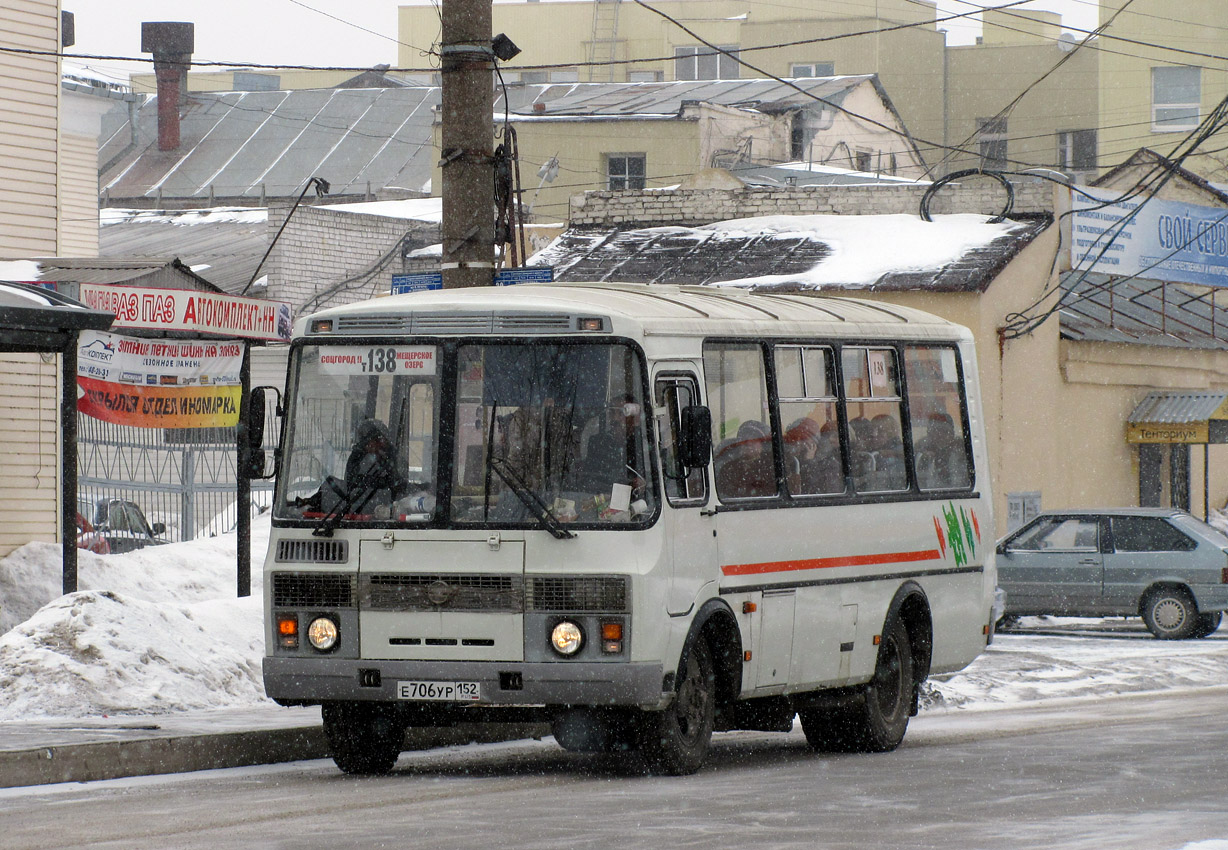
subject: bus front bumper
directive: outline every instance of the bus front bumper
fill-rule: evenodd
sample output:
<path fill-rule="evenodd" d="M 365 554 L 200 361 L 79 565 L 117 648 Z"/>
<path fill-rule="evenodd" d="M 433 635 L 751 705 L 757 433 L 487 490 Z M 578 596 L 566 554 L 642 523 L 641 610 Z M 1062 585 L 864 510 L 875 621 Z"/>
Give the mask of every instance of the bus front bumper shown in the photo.
<path fill-rule="evenodd" d="M 590 663 L 454 662 L 312 658 L 282 658 L 265 656 L 262 662 L 266 694 L 276 701 L 290 703 L 313 703 L 331 701 L 378 701 L 425 705 L 431 704 L 401 698 L 401 682 L 478 682 L 481 699 L 468 704 L 480 706 L 538 706 L 543 705 L 664 707 L 674 695 L 663 690 L 663 669 L 660 663 Z"/>

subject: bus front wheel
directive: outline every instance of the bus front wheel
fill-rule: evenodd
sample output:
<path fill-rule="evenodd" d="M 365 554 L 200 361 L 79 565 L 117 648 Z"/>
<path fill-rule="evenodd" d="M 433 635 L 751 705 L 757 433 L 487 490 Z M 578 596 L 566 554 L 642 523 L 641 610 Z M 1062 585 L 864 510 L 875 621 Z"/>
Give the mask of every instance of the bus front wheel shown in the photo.
<path fill-rule="evenodd" d="M 351 703 L 327 703 L 322 706 L 323 725 L 333 759 L 339 769 L 347 774 L 366 775 L 388 774 L 392 769 L 403 748 L 406 726 L 393 709 L 377 704 Z"/>
<path fill-rule="evenodd" d="M 903 740 L 910 716 L 914 686 L 914 665 L 908 632 L 902 621 L 896 618 L 882 636 L 873 677 L 848 704 L 836 709 L 805 708 L 799 714 L 808 744 L 816 750 L 847 752 L 887 752 L 895 749 Z"/>
<path fill-rule="evenodd" d="M 653 772 L 670 775 L 688 775 L 698 770 L 708 751 L 714 726 L 715 676 L 711 652 L 706 640 L 699 636 L 691 646 L 684 667 L 680 670 L 676 696 L 672 704 L 663 711 L 646 713 L 641 734 L 641 749 Z"/>

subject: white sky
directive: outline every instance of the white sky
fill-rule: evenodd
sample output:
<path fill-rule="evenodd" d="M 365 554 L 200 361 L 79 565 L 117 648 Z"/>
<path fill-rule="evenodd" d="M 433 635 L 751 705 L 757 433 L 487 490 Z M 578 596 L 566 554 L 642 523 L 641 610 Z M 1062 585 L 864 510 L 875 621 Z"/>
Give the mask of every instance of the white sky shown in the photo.
<path fill-rule="evenodd" d="M 397 64 L 397 8 L 401 5 L 416 5 L 397 0 L 151 0 L 62 0 L 62 8 L 75 14 L 77 43 L 69 52 L 88 54 L 140 57 L 140 22 L 145 21 L 190 21 L 195 23 L 195 59 L 250 64 L 274 64 L 369 67 L 378 63 Z M 1091 29 L 1097 24 L 1097 0 L 1038 0 L 1019 8 L 1061 12 L 1067 25 Z M 149 70 L 148 64 L 92 61 L 85 63 L 97 74 L 123 82 L 132 70 Z M 970 43 L 980 31 L 979 22 L 966 25 L 949 24 L 953 42 Z M 939 8 L 946 13 L 965 11 L 970 5 L 959 0 L 939 0 Z M 1005 0 L 981 0 L 982 5 L 998 5 Z M 765 0 L 746 0 L 753 14 L 754 5 Z"/>

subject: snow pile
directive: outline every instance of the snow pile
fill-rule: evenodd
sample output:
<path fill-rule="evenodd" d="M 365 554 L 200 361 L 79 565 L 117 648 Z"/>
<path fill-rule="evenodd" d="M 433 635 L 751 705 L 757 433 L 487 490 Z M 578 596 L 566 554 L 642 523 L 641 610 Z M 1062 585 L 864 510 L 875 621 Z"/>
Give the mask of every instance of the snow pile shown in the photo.
<path fill-rule="evenodd" d="M 79 592 L 61 597 L 61 562 L 59 546 L 42 543 L 27 544 L 0 561 L 0 693 L 0 721 L 53 717 L 82 717 L 100 714 L 159 714 L 202 709 L 246 706 L 265 701 L 261 677 L 263 646 L 260 567 L 269 536 L 268 516 L 252 522 L 253 562 L 252 597 L 236 599 L 235 534 L 106 556 L 79 551 Z"/>
<path fill-rule="evenodd" d="M 1149 636 L 1139 618 L 1099 621 L 1064 618 L 1033 617 L 1021 619 L 1022 632 L 997 635 L 989 650 L 962 672 L 931 677 L 927 685 L 927 706 L 956 707 L 1007 705 L 1069 697 L 1104 696 L 1151 691 L 1221 686 L 1228 677 L 1228 640 L 1158 641 Z M 1089 635 L 1077 632 L 1103 625 L 1106 629 Z M 1043 628 L 1044 634 L 1026 632 Z"/>
<path fill-rule="evenodd" d="M 927 223 L 913 214 L 855 216 L 839 215 L 773 216 L 718 222 L 694 229 L 740 238 L 761 235 L 806 238 L 828 245 L 832 253 L 806 272 L 786 275 L 766 275 L 722 282 L 716 285 L 743 288 L 762 288 L 784 283 L 818 287 L 826 285 L 869 286 L 885 274 L 942 268 L 961 259 L 969 251 L 987 246 L 996 239 L 1024 226 L 1010 221 L 990 225 L 988 216 L 970 214 L 942 215 Z"/>

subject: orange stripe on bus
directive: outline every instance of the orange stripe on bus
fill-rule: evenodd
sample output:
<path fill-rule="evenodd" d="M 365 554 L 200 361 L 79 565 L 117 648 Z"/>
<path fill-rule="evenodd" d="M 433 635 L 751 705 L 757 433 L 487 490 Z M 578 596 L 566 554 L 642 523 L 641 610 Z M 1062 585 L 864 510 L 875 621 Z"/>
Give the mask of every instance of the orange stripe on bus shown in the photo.
<path fill-rule="evenodd" d="M 937 549 L 919 551 L 846 556 L 788 561 L 769 562 L 749 564 L 726 565 L 721 568 L 725 576 L 745 575 L 854 566 L 876 565 L 893 563 L 937 560 L 941 557 Z"/>

